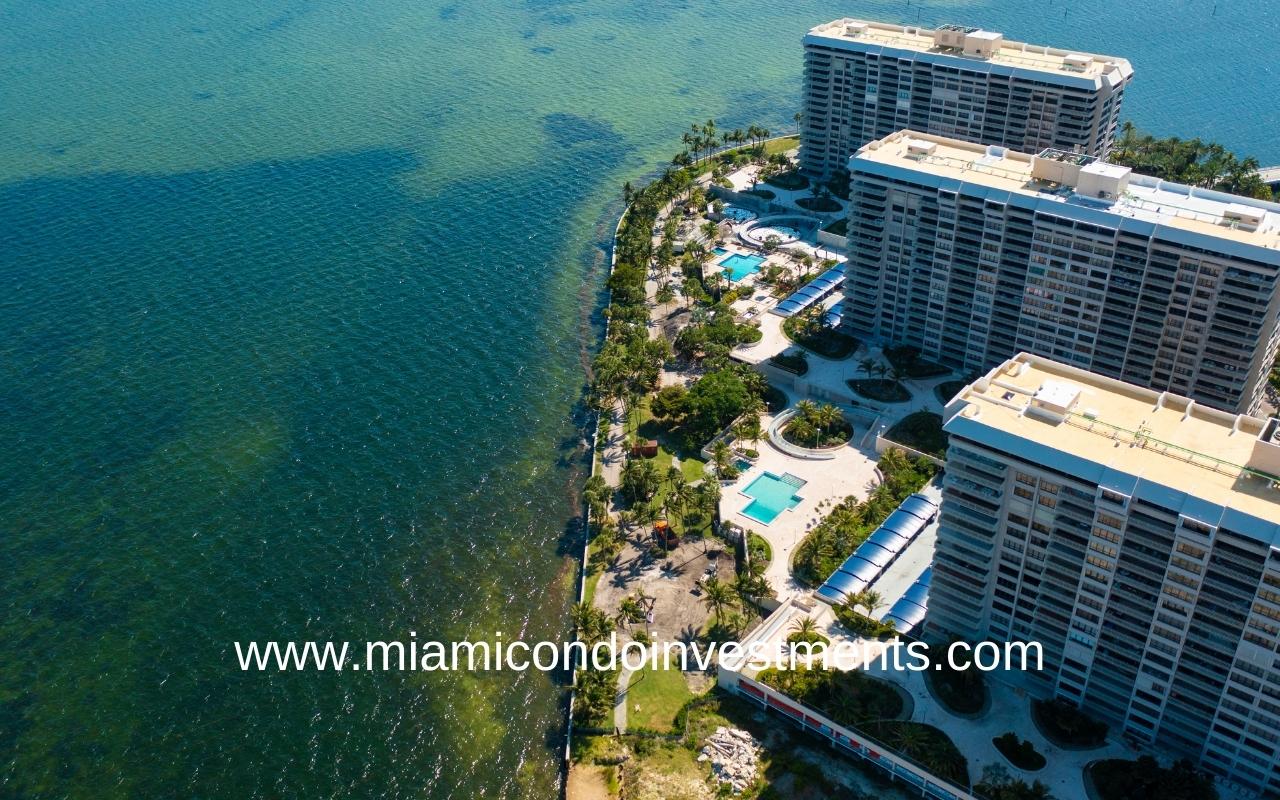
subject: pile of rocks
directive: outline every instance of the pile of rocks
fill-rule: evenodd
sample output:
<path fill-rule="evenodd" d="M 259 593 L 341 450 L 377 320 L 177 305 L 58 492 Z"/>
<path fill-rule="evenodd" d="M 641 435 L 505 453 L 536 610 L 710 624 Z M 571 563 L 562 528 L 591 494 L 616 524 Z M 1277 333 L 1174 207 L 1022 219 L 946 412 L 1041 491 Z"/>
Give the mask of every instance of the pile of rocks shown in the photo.
<path fill-rule="evenodd" d="M 750 733 L 744 730 L 720 726 L 707 740 L 698 757 L 698 761 L 710 761 L 714 776 L 722 783 L 729 783 L 735 793 L 740 793 L 752 784 L 756 777 L 760 747 Z"/>

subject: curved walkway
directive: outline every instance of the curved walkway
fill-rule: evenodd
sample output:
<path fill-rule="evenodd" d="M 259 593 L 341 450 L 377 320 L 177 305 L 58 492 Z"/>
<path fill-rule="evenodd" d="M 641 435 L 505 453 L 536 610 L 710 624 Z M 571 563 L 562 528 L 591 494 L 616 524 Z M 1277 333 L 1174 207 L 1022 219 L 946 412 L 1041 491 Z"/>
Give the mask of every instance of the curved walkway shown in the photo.
<path fill-rule="evenodd" d="M 614 714 L 614 726 L 617 733 L 625 733 L 627 729 L 627 695 L 632 672 L 624 667 L 620 671 L 618 679 L 618 687 L 615 695 Z"/>

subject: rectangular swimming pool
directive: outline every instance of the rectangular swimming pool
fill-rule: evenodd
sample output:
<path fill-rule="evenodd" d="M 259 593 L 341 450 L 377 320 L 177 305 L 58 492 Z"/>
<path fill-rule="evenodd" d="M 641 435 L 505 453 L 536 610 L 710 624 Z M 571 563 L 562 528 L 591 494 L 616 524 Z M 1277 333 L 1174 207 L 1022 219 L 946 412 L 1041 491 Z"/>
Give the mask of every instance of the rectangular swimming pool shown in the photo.
<path fill-rule="evenodd" d="M 718 264 L 730 271 L 730 278 L 735 282 L 740 281 L 758 271 L 766 259 L 762 256 L 733 253 L 719 261 Z"/>
<path fill-rule="evenodd" d="M 767 525 L 771 523 L 779 514 L 798 505 L 804 499 L 794 493 L 807 482 L 788 473 L 780 477 L 772 473 L 765 472 L 754 480 L 742 492 L 753 500 L 742 512 L 746 516 Z"/>

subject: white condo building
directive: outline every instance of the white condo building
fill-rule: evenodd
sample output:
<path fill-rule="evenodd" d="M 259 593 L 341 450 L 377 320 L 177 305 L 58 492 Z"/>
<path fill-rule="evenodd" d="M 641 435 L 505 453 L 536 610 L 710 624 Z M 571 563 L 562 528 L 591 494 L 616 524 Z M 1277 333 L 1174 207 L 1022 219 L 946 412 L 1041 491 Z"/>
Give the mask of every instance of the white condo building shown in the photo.
<path fill-rule="evenodd" d="M 975 382 L 947 404 L 945 428 L 950 437 L 927 624 L 934 636 L 1041 642 L 1046 659 L 1043 673 L 1006 673 L 1038 697 L 1064 697 L 1131 736 L 1189 756 L 1211 772 L 1266 794 L 1280 789 L 1280 422 L 1213 410 L 1181 396 L 1134 386 L 1040 357 L 1020 353 Z"/>
<path fill-rule="evenodd" d="M 864 146 L 849 162 L 851 181 L 845 324 L 853 334 L 882 343 L 915 345 L 926 358 L 970 370 L 986 370 L 1020 351 L 1034 352 L 1134 384 L 1175 392 L 1221 409 L 1253 413 L 1263 401 L 1267 376 L 1277 352 L 1278 276 L 1280 272 L 1280 204 L 1165 182 L 1087 156 L 1051 150 L 1036 155 L 903 130 Z"/>
<path fill-rule="evenodd" d="M 805 54 L 801 165 L 808 172 L 825 176 L 844 168 L 848 157 L 863 144 L 906 128 L 1029 152 L 1052 148 L 1102 156 L 1109 151 L 1117 128 L 1123 93 L 1134 73 L 1126 59 L 1004 40 L 1000 33 L 953 25 L 930 29 L 843 18 L 814 28 L 804 38 Z"/>

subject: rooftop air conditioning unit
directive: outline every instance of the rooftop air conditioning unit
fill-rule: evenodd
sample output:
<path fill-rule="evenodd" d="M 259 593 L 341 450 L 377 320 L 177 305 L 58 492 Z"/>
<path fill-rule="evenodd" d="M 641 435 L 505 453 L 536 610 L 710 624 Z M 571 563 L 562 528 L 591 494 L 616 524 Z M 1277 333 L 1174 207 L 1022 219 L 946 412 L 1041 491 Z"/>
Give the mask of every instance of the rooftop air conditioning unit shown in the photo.
<path fill-rule="evenodd" d="M 1071 53 L 1064 57 L 1064 66 L 1069 69 L 1077 71 L 1084 71 L 1089 67 L 1093 59 L 1089 56 L 1077 53 Z"/>

